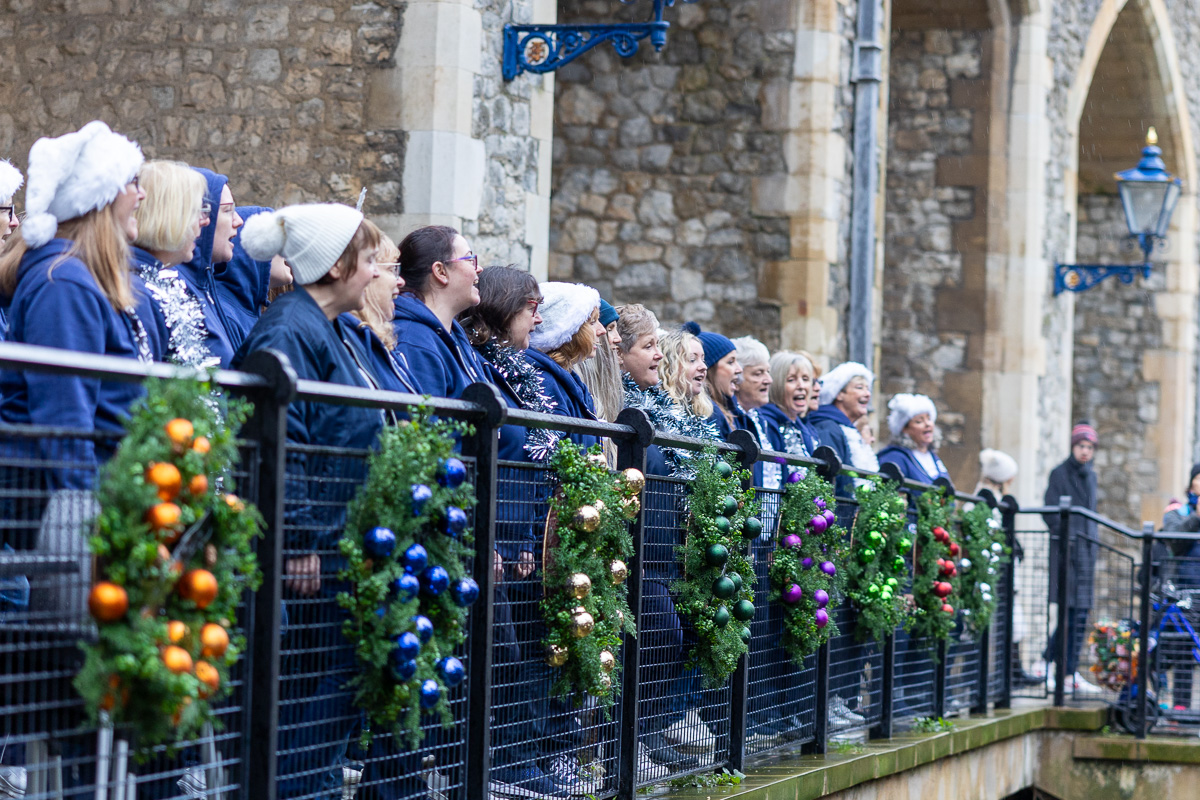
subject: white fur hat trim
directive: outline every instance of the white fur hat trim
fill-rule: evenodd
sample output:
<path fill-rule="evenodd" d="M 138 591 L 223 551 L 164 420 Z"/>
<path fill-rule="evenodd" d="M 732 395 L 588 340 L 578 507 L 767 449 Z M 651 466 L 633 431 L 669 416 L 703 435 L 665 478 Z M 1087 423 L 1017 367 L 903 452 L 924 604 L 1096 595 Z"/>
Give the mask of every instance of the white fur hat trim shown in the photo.
<path fill-rule="evenodd" d="M 24 179 L 22 173 L 13 165 L 8 160 L 0 159 L 0 200 L 11 200 L 23 183 Z"/>
<path fill-rule="evenodd" d="M 283 255 L 292 269 L 296 282 L 301 285 L 312 284 L 326 275 L 334 266 L 353 238 L 364 218 L 362 213 L 346 205 L 332 203 L 295 205 L 251 216 L 241 230 L 240 241 L 247 254 L 255 260 L 266 261 L 278 254 Z"/>
<path fill-rule="evenodd" d="M 1001 485 L 1012 479 L 1017 475 L 1018 469 L 1017 463 L 1009 454 L 993 449 L 985 449 L 979 453 L 979 459 L 982 477 L 986 478 Z"/>
<path fill-rule="evenodd" d="M 39 138 L 30 149 L 25 204 L 27 216 L 21 228 L 22 236 L 30 248 L 40 247 L 54 237 L 59 222 L 71 220 L 112 203 L 123 189 L 136 176 L 144 158 L 137 144 L 110 129 L 103 121 L 92 121 L 78 131 L 55 138 Z"/>
<path fill-rule="evenodd" d="M 544 352 L 555 350 L 568 342 L 599 306 L 600 298 L 598 291 L 590 286 L 560 282 L 546 282 L 539 285 L 544 301 L 540 309 L 543 321 L 531 332 L 530 345 Z"/>
<path fill-rule="evenodd" d="M 822 385 L 819 396 L 819 405 L 827 405 L 832 403 L 850 381 L 856 377 L 865 377 L 869 384 L 874 384 L 875 375 L 863 364 L 856 362 L 845 362 L 840 364 L 821 376 Z"/>
<path fill-rule="evenodd" d="M 931 417 L 931 421 L 936 422 L 937 414 L 935 405 L 928 396 L 920 394 L 901 393 L 894 396 L 888 403 L 889 412 L 888 419 L 889 430 L 893 436 L 897 436 L 912 419 L 922 414 L 927 414 Z"/>

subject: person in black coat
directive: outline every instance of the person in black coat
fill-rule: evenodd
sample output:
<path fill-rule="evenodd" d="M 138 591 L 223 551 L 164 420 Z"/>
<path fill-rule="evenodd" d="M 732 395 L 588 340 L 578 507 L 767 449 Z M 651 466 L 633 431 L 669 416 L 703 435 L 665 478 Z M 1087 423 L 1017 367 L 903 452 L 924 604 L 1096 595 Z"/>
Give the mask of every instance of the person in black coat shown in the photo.
<path fill-rule="evenodd" d="M 1059 602 L 1059 539 L 1065 534 L 1070 536 L 1070 558 L 1066 591 L 1068 638 L 1066 661 L 1067 692 L 1097 696 L 1101 691 L 1077 672 L 1078 659 L 1084 637 L 1088 614 L 1094 600 L 1094 585 L 1098 547 L 1098 526 L 1096 522 L 1078 515 L 1072 515 L 1068 531 L 1062 531 L 1059 514 L 1047 514 L 1042 517 L 1050 533 L 1049 568 L 1049 598 L 1051 602 Z M 1070 505 L 1095 510 L 1097 505 L 1097 476 L 1091 467 L 1098 441 L 1097 431 L 1087 422 L 1079 422 L 1072 428 L 1070 456 L 1050 473 L 1044 500 L 1046 506 L 1057 506 L 1062 496 L 1070 497 Z M 1057 628 L 1050 637 L 1044 656 L 1047 663 L 1058 662 L 1060 632 Z"/>

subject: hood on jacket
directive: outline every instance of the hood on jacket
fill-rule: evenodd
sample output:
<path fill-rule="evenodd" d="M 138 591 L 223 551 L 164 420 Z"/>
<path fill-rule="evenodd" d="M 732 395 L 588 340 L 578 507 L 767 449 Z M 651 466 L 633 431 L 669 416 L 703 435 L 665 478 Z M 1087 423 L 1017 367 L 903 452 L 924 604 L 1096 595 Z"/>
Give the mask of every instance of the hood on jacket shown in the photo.
<path fill-rule="evenodd" d="M 852 427 L 855 425 L 842 410 L 830 403 L 818 407 L 815 411 L 811 411 L 807 417 L 807 421 L 811 424 L 826 420 L 834 422 L 838 424 Z"/>
<path fill-rule="evenodd" d="M 244 225 L 236 231 L 233 241 L 233 255 L 230 261 L 222 264 L 214 265 L 213 271 L 221 287 L 230 293 L 242 307 L 255 312 L 265 304 L 270 287 L 271 260 L 255 260 L 247 254 L 241 243 L 241 234 L 244 229 Z M 270 207 L 250 206 L 236 207 L 237 214 L 245 221 L 258 214 L 273 211 Z M 214 237 L 210 236 L 208 250 L 210 260 Z"/>
<path fill-rule="evenodd" d="M 212 268 L 212 258 L 221 194 L 228 181 L 227 177 L 202 167 L 192 167 L 205 178 L 207 185 L 205 200 L 210 204 L 212 209 L 208 224 L 201 229 L 192 259 L 185 266 L 194 272 L 200 273 L 208 271 Z"/>

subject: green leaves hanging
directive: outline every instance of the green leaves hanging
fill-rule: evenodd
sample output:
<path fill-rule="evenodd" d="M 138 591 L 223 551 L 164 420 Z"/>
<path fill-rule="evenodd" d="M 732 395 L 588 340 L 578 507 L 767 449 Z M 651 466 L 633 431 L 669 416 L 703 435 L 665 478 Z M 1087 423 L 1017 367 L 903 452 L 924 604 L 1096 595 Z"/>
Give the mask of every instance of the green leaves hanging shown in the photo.
<path fill-rule="evenodd" d="M 420 713 L 438 714 L 445 728 L 453 723 L 446 694 L 465 679 L 465 667 L 455 654 L 464 642 L 468 607 L 478 599 L 479 587 L 466 573 L 465 562 L 472 554 L 467 511 L 475 502 L 464 463 L 454 456 L 454 433 L 470 433 L 469 425 L 433 420 L 423 408 L 405 422 L 381 432 L 379 452 L 370 455 L 368 479 L 351 505 L 340 548 L 348 563 L 339 576 L 351 585 L 351 591 L 338 594 L 338 603 L 350 613 L 343 629 L 356 654 L 360 668 L 350 683 L 356 704 L 367 713 L 372 727 L 390 731 L 415 748 L 420 740 Z M 369 729 L 362 737 L 369 742 Z"/>
<path fill-rule="evenodd" d="M 975 503 L 957 516 L 961 532 L 961 557 L 958 562 L 959 578 L 957 601 L 966 626 L 977 638 L 989 627 L 996 609 L 998 584 L 1004 567 L 1010 559 L 1010 551 L 1007 545 L 1007 538 L 1000 521 L 1000 512 L 984 503 Z"/>
<path fill-rule="evenodd" d="M 844 567 L 847 550 L 844 529 L 837 525 L 834 510 L 833 487 L 810 469 L 803 479 L 800 472 L 791 472 L 786 485 L 781 506 L 772 563 L 770 567 L 771 600 L 782 603 L 784 611 L 784 637 L 782 646 L 798 665 L 832 636 L 838 635 L 838 628 L 829 611 L 840 602 L 846 578 Z"/>
<path fill-rule="evenodd" d="M 547 530 L 545 578 L 546 590 L 541 606 L 548 633 L 545 642 L 547 663 L 562 670 L 551 691 L 559 695 L 572 694 L 582 703 L 582 693 L 588 693 L 610 707 L 620 687 L 615 680 L 622 631 L 635 635 L 634 617 L 628 605 L 628 563 L 633 555 L 633 542 L 628 530 L 629 520 L 636 516 L 645 479 L 641 471 L 631 468 L 616 476 L 610 473 L 598 445 L 585 454 L 578 446 L 565 439 L 560 441 L 549 462 L 559 486 L 550 501 L 550 517 Z"/>
<path fill-rule="evenodd" d="M 956 562 L 961 556 L 961 546 L 952 540 L 947 529 L 949 519 L 947 505 L 953 503 L 953 499 L 947 497 L 943 488 L 923 492 L 918 498 L 917 538 L 913 585 L 914 612 L 908 621 L 907 628 L 912 635 L 926 639 L 930 642 L 949 639 L 955 625 L 955 609 L 952 603 L 957 597 L 958 572 Z"/>
<path fill-rule="evenodd" d="M 890 634 L 904 621 L 906 604 L 904 593 L 909 571 L 906 558 L 913 550 L 912 533 L 907 522 L 907 503 L 893 482 L 873 481 L 856 489 L 859 506 L 853 532 L 850 557 L 847 564 L 849 595 L 859 610 L 858 623 L 861 638 L 871 637 L 879 641 Z"/>

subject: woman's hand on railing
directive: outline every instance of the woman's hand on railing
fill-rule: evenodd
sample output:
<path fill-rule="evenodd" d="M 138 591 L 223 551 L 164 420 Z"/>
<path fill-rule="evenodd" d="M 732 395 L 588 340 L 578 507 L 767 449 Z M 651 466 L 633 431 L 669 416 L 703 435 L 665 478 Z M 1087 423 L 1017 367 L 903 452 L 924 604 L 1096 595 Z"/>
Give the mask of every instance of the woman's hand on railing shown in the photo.
<path fill-rule="evenodd" d="M 519 578 L 524 579 L 528 577 L 534 572 L 536 565 L 532 551 L 521 551 L 518 558 L 518 563 L 515 570 Z"/>
<path fill-rule="evenodd" d="M 304 596 L 310 596 L 317 593 L 321 586 L 320 572 L 321 568 L 321 560 L 317 554 L 310 554 L 299 558 L 287 559 L 285 566 L 285 584 L 288 589 L 297 594 Z"/>

